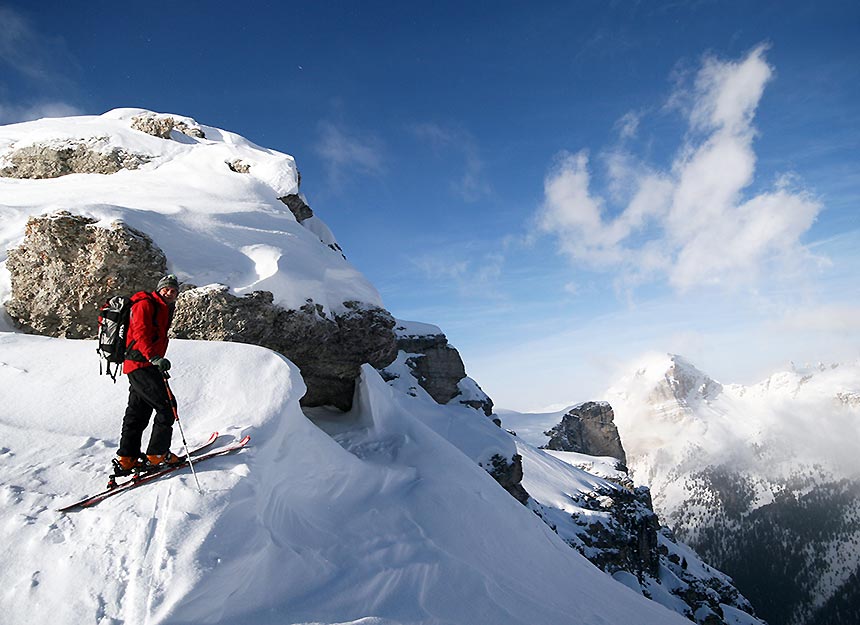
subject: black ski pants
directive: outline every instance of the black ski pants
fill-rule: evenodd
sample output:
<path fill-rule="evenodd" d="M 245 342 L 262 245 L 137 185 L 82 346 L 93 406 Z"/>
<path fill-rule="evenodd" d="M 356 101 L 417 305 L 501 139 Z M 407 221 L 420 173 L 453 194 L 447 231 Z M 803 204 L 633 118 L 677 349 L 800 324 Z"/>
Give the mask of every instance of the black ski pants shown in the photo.
<path fill-rule="evenodd" d="M 171 444 L 173 422 L 175 418 L 172 407 L 162 375 L 156 367 L 150 366 L 131 371 L 127 376 L 129 381 L 129 401 L 123 420 L 121 438 L 117 455 L 137 457 L 141 451 L 142 437 L 154 410 L 155 414 L 147 454 L 156 455 L 167 453 Z"/>

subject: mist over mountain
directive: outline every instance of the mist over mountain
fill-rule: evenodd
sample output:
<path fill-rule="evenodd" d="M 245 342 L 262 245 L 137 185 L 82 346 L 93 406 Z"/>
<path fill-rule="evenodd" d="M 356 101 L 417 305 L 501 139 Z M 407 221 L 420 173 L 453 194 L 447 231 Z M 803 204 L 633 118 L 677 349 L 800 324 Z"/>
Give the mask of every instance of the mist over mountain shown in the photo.
<path fill-rule="evenodd" d="M 615 408 L 615 418 L 635 481 L 650 484 L 655 506 L 662 519 L 711 563 L 730 574 L 768 622 L 800 625 L 855 622 L 860 616 L 860 607 L 852 590 L 860 568 L 860 459 L 856 453 L 860 432 L 860 362 L 792 366 L 754 385 L 720 384 L 679 355 L 658 355 L 642 360 L 629 375 L 617 382 L 603 397 Z M 834 620 L 837 603 L 841 620 Z"/>

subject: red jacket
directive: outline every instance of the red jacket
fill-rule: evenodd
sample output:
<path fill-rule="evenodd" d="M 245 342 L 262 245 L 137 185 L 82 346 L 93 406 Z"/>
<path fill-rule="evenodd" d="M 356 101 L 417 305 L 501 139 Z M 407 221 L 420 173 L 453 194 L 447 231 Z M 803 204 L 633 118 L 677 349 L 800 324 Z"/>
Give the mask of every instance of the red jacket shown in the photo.
<path fill-rule="evenodd" d="M 152 358 L 165 356 L 169 341 L 167 334 L 173 315 L 173 307 L 167 305 L 156 290 L 150 293 L 141 291 L 131 296 L 132 302 L 129 324 L 126 340 L 126 358 L 123 364 L 123 373 L 127 374 L 132 371 L 148 366 L 152 366 L 150 362 Z"/>

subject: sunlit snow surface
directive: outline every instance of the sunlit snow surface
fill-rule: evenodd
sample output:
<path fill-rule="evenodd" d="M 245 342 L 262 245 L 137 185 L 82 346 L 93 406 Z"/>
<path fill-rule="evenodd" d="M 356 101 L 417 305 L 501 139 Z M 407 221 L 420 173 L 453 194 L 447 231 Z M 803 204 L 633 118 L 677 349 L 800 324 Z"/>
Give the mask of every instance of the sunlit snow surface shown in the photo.
<path fill-rule="evenodd" d="M 176 373 L 172 380 L 187 438 L 196 442 L 218 429 L 227 441 L 250 433 L 252 446 L 238 454 L 213 460 L 199 467 L 202 496 L 187 471 L 103 502 L 95 508 L 63 516 L 56 509 L 103 487 L 109 462 L 115 451 L 125 399 L 125 378 L 114 385 L 96 374 L 95 343 L 0 333 L 0 458 L 2 623 L 103 623 L 428 623 L 513 624 L 684 623 L 688 621 L 616 583 L 568 546 L 531 511 L 508 495 L 478 464 L 475 458 L 509 450 L 513 442 L 486 417 L 468 408 L 438 405 L 387 386 L 373 369 L 364 367 L 354 412 L 344 415 L 316 411 L 309 420 L 297 403 L 304 390 L 297 368 L 271 351 L 239 344 L 173 341 L 170 349 Z"/>

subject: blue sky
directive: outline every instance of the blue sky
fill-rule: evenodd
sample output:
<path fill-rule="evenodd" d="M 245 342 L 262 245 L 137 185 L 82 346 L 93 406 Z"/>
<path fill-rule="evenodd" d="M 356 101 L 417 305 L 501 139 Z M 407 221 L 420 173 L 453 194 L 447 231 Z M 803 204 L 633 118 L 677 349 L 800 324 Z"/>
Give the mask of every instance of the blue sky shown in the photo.
<path fill-rule="evenodd" d="M 639 353 L 650 350 L 679 352 L 722 381 L 748 382 L 791 361 L 856 359 L 860 348 L 858 233 L 860 190 L 860 6 L 855 2 L 603 2 L 229 3 L 0 3 L 0 124 L 59 114 L 96 114 L 125 105 L 187 115 L 296 157 L 310 205 L 333 229 L 349 259 L 372 280 L 396 317 L 439 324 L 463 355 L 468 371 L 501 406 L 527 410 L 593 398 Z"/>

